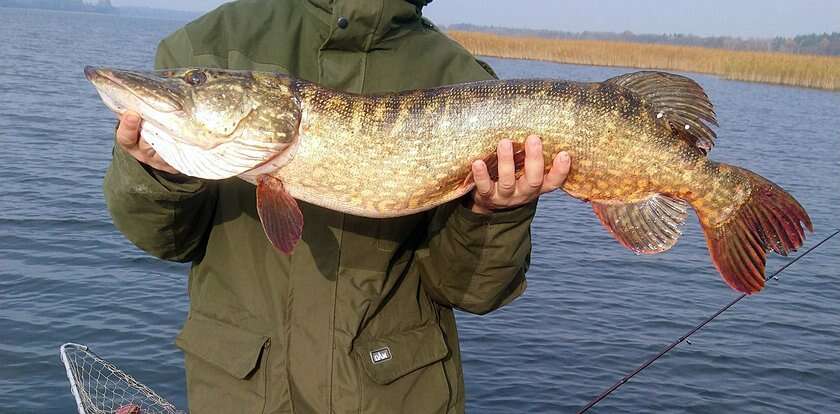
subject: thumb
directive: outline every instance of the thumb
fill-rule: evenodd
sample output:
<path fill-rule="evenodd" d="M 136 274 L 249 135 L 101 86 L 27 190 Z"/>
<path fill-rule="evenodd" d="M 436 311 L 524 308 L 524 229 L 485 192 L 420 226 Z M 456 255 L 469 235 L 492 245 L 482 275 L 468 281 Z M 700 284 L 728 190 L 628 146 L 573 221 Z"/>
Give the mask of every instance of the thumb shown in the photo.
<path fill-rule="evenodd" d="M 116 137 L 118 143 L 125 148 L 130 148 L 138 145 L 140 126 L 140 118 L 135 112 L 126 112 L 121 118 L 120 124 L 117 130 Z"/>

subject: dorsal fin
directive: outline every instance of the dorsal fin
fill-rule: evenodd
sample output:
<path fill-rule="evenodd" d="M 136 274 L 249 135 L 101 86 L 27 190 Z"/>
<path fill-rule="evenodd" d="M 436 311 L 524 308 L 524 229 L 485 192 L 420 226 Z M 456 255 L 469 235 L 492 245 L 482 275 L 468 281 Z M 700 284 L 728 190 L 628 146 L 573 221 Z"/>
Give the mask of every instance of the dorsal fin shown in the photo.
<path fill-rule="evenodd" d="M 718 126 L 713 106 L 708 97 L 700 85 L 691 79 L 680 75 L 653 71 L 640 71 L 626 74 L 611 78 L 607 82 L 624 87 L 638 94 L 653 107 L 658 121 L 665 121 L 667 126 L 679 137 L 687 140 L 705 153 L 713 147 L 716 134 L 708 125 Z"/>

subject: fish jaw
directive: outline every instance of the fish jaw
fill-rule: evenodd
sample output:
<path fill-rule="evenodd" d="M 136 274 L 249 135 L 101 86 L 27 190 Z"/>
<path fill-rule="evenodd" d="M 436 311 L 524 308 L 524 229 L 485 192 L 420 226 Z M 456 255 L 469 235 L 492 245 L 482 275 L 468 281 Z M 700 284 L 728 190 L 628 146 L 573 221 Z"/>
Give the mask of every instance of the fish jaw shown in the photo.
<path fill-rule="evenodd" d="M 257 141 L 233 140 L 219 145 L 210 149 L 206 149 L 184 143 L 176 138 L 154 123 L 144 121 L 141 130 L 141 137 L 170 165 L 183 174 L 198 178 L 214 180 L 224 179 L 236 176 L 245 176 L 247 181 L 255 183 L 256 174 L 251 180 L 248 172 L 257 169 L 262 173 L 267 169 L 275 170 L 280 168 L 291 160 L 298 145 L 297 139 L 289 143 L 268 143 Z"/>

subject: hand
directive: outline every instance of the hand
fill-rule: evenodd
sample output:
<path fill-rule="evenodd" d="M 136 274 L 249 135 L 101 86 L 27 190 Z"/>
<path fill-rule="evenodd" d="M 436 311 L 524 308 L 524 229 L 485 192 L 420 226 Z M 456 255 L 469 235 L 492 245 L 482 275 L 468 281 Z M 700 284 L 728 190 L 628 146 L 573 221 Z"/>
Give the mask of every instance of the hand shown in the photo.
<path fill-rule="evenodd" d="M 472 211 L 481 214 L 489 214 L 496 210 L 512 208 L 526 204 L 536 199 L 542 194 L 556 190 L 563 184 L 569 172 L 571 162 L 568 153 L 562 152 L 555 157 L 550 172 L 545 173 L 541 139 L 534 134 L 526 138 L 525 147 L 524 172 L 518 180 L 515 175 L 514 155 L 512 141 L 505 139 L 500 141 L 497 148 L 498 164 L 498 181 L 494 182 L 491 178 L 485 162 L 480 160 L 476 161 L 472 164 L 472 172 L 476 186 L 473 193 Z"/>
<path fill-rule="evenodd" d="M 120 118 L 120 122 L 116 134 L 116 140 L 118 145 L 137 160 L 157 170 L 175 174 L 180 174 L 180 172 L 171 166 L 158 155 L 154 149 L 140 135 L 140 118 L 136 113 L 130 112 L 126 112 Z"/>

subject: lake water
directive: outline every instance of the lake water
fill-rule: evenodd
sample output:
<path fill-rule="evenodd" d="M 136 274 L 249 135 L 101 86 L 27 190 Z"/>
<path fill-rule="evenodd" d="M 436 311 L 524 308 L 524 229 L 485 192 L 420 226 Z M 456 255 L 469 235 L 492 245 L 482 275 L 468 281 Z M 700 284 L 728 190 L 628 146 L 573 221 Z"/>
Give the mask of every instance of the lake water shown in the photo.
<path fill-rule="evenodd" d="M 109 161 L 114 120 L 81 74 L 84 64 L 149 68 L 157 40 L 180 26 L 179 22 L 98 15 L 0 9 L 0 371 L 0 413 L 70 413 L 74 404 L 56 351 L 62 342 L 82 342 L 182 407 L 186 407 L 182 358 L 172 341 L 186 315 L 186 266 L 158 261 L 133 247 L 112 227 L 101 192 L 102 177 Z M 459 314 L 469 411 L 474 413 L 573 412 L 638 364 L 736 296 L 718 277 L 710 262 L 699 226 L 692 216 L 680 242 L 671 252 L 651 257 L 634 256 L 607 235 L 587 205 L 560 194 L 545 196 L 533 226 L 535 240 L 528 292 L 510 306 L 484 317 Z M 703 413 L 840 412 L 840 240 L 833 240 L 786 271 L 780 283 L 771 283 L 765 292 L 745 300 L 631 381 L 592 411 L 604 413 L 675 412 Z M 752 169 L 788 189 L 808 209 L 816 230 L 805 246 L 810 247 L 840 225 L 837 213 L 840 195 L 840 93 L 728 81 L 709 76 L 691 75 L 705 87 L 716 106 L 721 126 L 712 158 Z M 628 70 L 489 59 L 501 76 L 602 80 Z M 771 257 L 767 269 L 774 270 L 791 259 Z"/>

